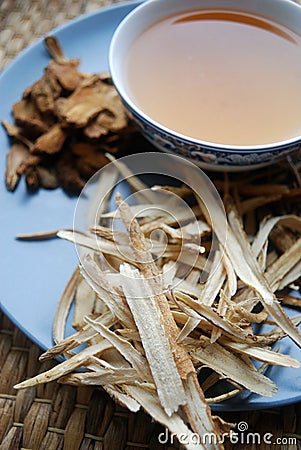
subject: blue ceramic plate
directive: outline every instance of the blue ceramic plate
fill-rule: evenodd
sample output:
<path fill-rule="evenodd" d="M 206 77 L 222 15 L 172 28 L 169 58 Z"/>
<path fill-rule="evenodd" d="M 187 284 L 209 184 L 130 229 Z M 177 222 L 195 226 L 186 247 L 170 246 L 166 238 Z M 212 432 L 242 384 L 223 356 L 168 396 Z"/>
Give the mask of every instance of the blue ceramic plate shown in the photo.
<path fill-rule="evenodd" d="M 1 280 L 1 305 L 3 310 L 13 321 L 20 328 L 35 342 L 44 349 L 52 347 L 51 329 L 57 302 L 77 262 L 76 250 L 72 244 L 59 240 L 44 241 L 27 243 L 14 240 L 17 234 L 72 226 L 76 199 L 69 198 L 59 189 L 52 191 L 42 190 L 33 195 L 28 195 L 22 179 L 15 193 L 8 193 L 4 185 L 5 155 L 10 145 L 4 131 L 0 128 L 0 175 L 2 179 L 0 190 L 1 220 L 0 244 L 1 248 L 0 268 Z M 127 13 L 140 3 L 126 2 L 80 17 L 53 31 L 58 38 L 67 56 L 81 58 L 81 70 L 89 72 L 98 72 L 108 69 L 108 53 L 110 41 L 114 31 L 119 23 Z M 42 75 L 44 67 L 49 63 L 49 57 L 44 47 L 43 40 L 39 40 L 21 54 L 15 60 L 0 76 L 0 119 L 11 120 L 11 105 L 19 99 L 24 89 Z M 217 410 L 249 410 L 282 405 L 301 400 L 301 370 L 272 367 L 266 372 L 277 384 L 279 388 L 278 393 L 271 399 L 245 393 L 241 396 L 213 407 Z M 301 351 L 287 338 L 281 342 L 281 351 L 301 360 Z"/>

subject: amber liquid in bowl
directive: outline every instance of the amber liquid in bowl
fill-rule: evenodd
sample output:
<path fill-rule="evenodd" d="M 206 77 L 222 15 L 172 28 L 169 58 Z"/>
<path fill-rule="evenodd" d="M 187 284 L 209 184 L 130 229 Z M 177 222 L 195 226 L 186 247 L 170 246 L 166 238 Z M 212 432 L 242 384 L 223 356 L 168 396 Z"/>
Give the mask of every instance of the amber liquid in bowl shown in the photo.
<path fill-rule="evenodd" d="M 144 31 L 131 45 L 125 64 L 127 84 L 131 96 L 137 106 L 151 118 L 162 125 L 176 132 L 199 140 L 221 144 L 239 146 L 265 145 L 294 138 L 301 134 L 301 37 L 291 30 L 275 22 L 240 11 L 214 10 L 194 10 L 171 16 L 159 21 Z"/>

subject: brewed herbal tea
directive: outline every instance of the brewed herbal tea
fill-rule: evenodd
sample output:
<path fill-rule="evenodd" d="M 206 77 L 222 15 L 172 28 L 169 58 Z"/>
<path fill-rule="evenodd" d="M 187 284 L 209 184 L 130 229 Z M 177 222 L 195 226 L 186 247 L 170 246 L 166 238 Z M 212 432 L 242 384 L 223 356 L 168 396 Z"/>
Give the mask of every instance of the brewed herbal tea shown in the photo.
<path fill-rule="evenodd" d="M 130 47 L 125 67 L 128 86 L 136 104 L 155 121 L 174 131 L 193 138 L 216 143 L 243 146 L 268 144 L 293 138 L 301 134 L 301 37 L 291 30 L 266 18 L 239 11 L 217 10 L 201 10 L 186 11 L 186 12 L 160 20 L 141 34 Z"/>

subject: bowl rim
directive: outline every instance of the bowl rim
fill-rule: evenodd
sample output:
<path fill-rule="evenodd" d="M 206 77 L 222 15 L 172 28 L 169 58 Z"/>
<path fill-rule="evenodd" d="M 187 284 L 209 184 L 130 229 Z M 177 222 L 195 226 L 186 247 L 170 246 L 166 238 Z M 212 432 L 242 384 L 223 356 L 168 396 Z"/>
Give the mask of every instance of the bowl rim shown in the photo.
<path fill-rule="evenodd" d="M 271 152 L 277 150 L 287 150 L 288 148 L 301 142 L 301 133 L 294 137 L 280 141 L 265 144 L 247 145 L 236 145 L 217 143 L 200 139 L 194 138 L 171 129 L 153 119 L 147 114 L 132 100 L 124 86 L 115 68 L 115 62 L 116 58 L 115 54 L 118 50 L 120 35 L 133 19 L 152 3 L 159 3 L 163 0 L 141 0 L 139 4 L 123 18 L 115 30 L 110 43 L 109 52 L 109 65 L 112 81 L 121 99 L 126 106 L 139 121 L 140 117 L 143 121 L 159 131 L 171 136 L 176 139 L 184 141 L 193 146 L 204 147 L 216 151 L 220 151 L 236 153 L 258 152 L 256 153 Z M 293 7 L 297 7 L 300 11 L 301 18 L 301 5 L 292 0 L 273 0 Z M 162 15 L 162 18 L 167 17 L 167 15 Z M 282 26 L 289 27 L 279 22 Z M 300 29 L 300 38 L 301 36 L 301 27 Z"/>

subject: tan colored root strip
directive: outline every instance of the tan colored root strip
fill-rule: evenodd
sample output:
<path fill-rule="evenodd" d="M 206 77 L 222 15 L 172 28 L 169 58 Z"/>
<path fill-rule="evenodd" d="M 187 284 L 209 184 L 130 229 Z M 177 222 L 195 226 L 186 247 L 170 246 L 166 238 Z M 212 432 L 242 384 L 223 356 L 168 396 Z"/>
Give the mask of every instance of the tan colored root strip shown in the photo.
<path fill-rule="evenodd" d="M 82 271 L 82 274 L 91 287 L 96 293 L 99 297 L 106 305 L 114 316 L 127 328 L 136 329 L 131 313 L 128 308 L 125 301 L 123 302 L 121 296 L 115 289 L 109 281 L 107 275 L 100 268 L 92 259 L 88 257 L 84 261 L 84 267 Z"/>
<path fill-rule="evenodd" d="M 224 377 L 229 379 L 260 395 L 266 396 L 270 397 L 277 392 L 277 387 L 275 383 L 268 378 L 254 370 L 240 358 L 217 343 L 210 343 L 210 339 L 203 336 L 198 346 L 191 354 L 192 358 L 198 360 L 207 365 Z"/>
<path fill-rule="evenodd" d="M 232 350 L 239 353 L 244 354 L 255 359 L 259 361 L 265 362 L 271 365 L 276 365 L 286 367 L 300 368 L 300 362 L 288 355 L 277 353 L 268 349 L 263 348 L 259 347 L 252 347 L 242 343 L 232 342 L 228 340 L 224 339 L 222 341 L 223 345 Z"/>
<path fill-rule="evenodd" d="M 222 263 L 222 257 L 220 252 L 216 250 L 214 257 L 207 281 L 206 281 L 204 289 L 201 294 L 198 300 L 205 305 L 211 306 L 215 300 L 224 282 L 226 274 Z"/>
<path fill-rule="evenodd" d="M 210 412 L 210 408 L 199 385 L 196 374 L 189 374 L 186 380 L 184 381 L 185 391 L 187 398 L 187 404 L 183 408 L 189 420 L 189 422 L 193 430 L 201 436 L 209 435 L 213 432 L 217 437 L 219 441 L 218 431 L 212 418 Z M 217 442 L 212 442 L 210 446 L 210 450 L 216 450 L 221 449 L 224 447 Z"/>
<path fill-rule="evenodd" d="M 301 347 L 301 332 L 295 327 L 290 319 L 278 303 L 268 282 L 261 272 L 257 261 L 253 253 L 250 245 L 246 237 L 239 218 L 233 206 L 232 207 L 228 215 L 233 233 L 229 233 L 227 250 L 231 256 L 231 260 L 238 275 L 244 282 L 258 292 L 266 309 L 273 318 L 292 339 Z M 299 244 L 301 244 L 301 239 Z"/>
<path fill-rule="evenodd" d="M 241 214 L 244 214 L 258 208 L 262 206 L 281 199 L 283 195 L 284 194 L 273 194 L 271 195 L 265 195 L 256 197 L 243 201 L 240 205 L 239 210 Z"/>
<path fill-rule="evenodd" d="M 81 328 L 84 324 L 84 317 L 91 314 L 93 310 L 96 297 L 95 293 L 88 284 L 85 279 L 82 279 L 79 284 L 76 291 L 75 297 L 74 314 L 72 326 L 77 329 Z"/>
<path fill-rule="evenodd" d="M 188 450 L 209 450 L 209 448 L 206 444 L 202 444 L 202 442 L 198 445 L 193 438 L 193 434 L 190 429 L 186 426 L 184 422 L 178 414 L 173 414 L 172 416 L 168 416 L 162 407 L 157 397 L 153 395 L 148 391 L 141 388 L 137 386 L 125 386 L 124 388 L 142 407 L 146 412 L 152 416 L 155 420 L 163 425 L 168 428 L 171 433 L 176 436 L 186 436 L 186 443 L 184 443 L 184 448 Z M 200 439 L 201 442 L 201 436 Z"/>
<path fill-rule="evenodd" d="M 128 395 L 123 392 L 115 386 L 113 385 L 107 385 L 103 387 L 106 392 L 119 404 L 124 407 L 129 409 L 130 411 L 135 413 L 139 411 L 140 409 L 140 405 L 135 399 Z"/>
<path fill-rule="evenodd" d="M 50 230 L 32 233 L 22 234 L 17 235 L 15 239 L 27 241 L 43 240 L 57 238 L 57 233 L 62 230 L 60 229 L 52 229 L 54 230 Z M 70 228 L 68 231 L 72 231 Z"/>
<path fill-rule="evenodd" d="M 186 403 L 186 398 L 181 379 L 177 370 L 176 366 L 167 337 L 164 330 L 164 318 L 153 294 L 146 280 L 144 280 L 136 269 L 133 269 L 125 264 L 120 267 L 121 274 L 123 275 L 122 286 L 129 306 L 137 326 L 146 355 L 157 389 L 160 401 L 164 409 L 169 416 L 178 410 L 179 406 Z"/>
<path fill-rule="evenodd" d="M 131 343 L 117 335 L 117 334 L 111 331 L 105 326 L 87 317 L 85 319 L 88 324 L 93 328 L 102 336 L 114 346 L 123 356 L 126 360 L 130 362 L 137 372 L 146 380 L 151 380 L 149 369 L 145 359 L 131 344 Z"/>

